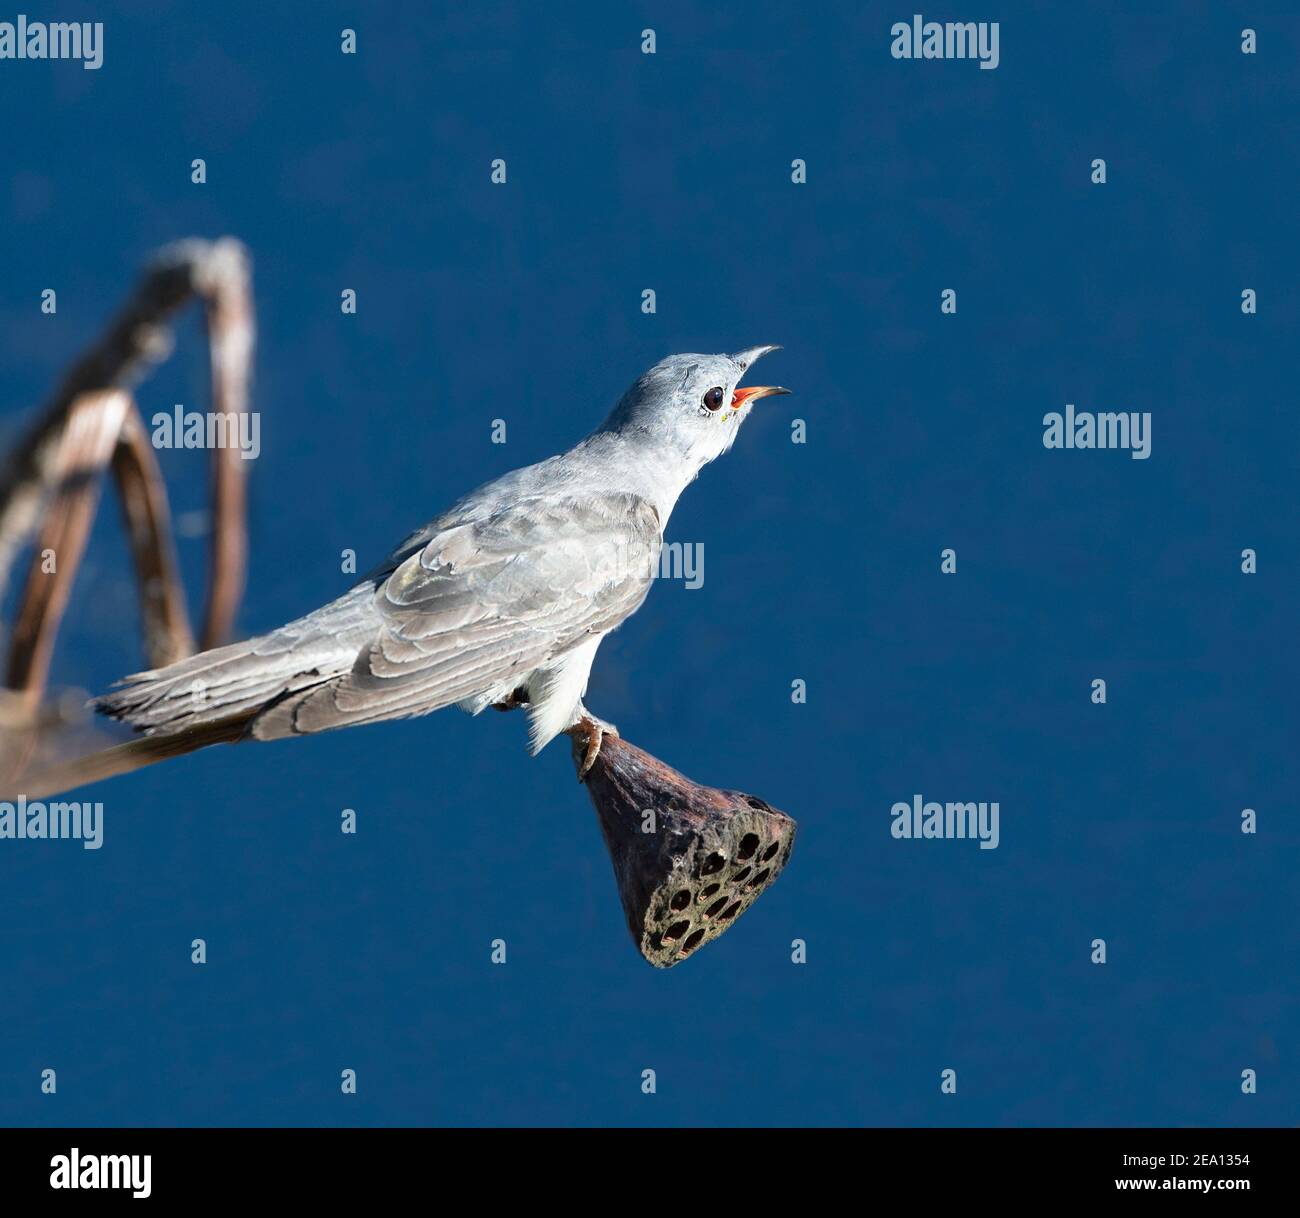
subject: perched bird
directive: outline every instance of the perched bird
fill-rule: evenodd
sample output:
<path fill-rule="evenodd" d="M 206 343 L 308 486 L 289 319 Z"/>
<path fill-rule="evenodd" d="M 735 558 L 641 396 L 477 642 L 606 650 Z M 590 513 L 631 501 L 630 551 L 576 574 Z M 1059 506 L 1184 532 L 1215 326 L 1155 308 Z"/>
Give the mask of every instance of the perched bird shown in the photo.
<path fill-rule="evenodd" d="M 753 363 L 776 347 L 759 346 L 728 355 L 676 354 L 653 366 L 630 387 L 601 426 L 567 452 L 491 480 L 411 535 L 347 594 L 265 635 L 201 653 L 167 667 L 126 677 L 114 691 L 96 700 L 97 709 L 136 728 L 148 738 L 122 747 L 135 762 L 81 773 L 83 781 L 216 743 L 283 738 L 387 719 L 420 715 L 454 704 L 475 714 L 490 706 L 527 708 L 533 754 L 562 732 L 582 733 L 587 746 L 580 773 L 585 776 L 612 727 L 582 704 L 592 663 L 602 639 L 641 606 L 657 566 L 665 526 L 678 498 L 702 467 L 727 451 L 756 400 L 788 389 L 737 384 Z"/>

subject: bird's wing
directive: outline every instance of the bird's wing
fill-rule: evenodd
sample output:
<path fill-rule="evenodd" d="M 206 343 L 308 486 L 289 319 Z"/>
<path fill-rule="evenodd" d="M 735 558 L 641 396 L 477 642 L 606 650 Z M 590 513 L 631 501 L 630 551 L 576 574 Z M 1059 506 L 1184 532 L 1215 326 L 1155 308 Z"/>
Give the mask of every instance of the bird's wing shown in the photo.
<path fill-rule="evenodd" d="M 266 711 L 253 727 L 261 738 L 319 731 L 360 722 L 422 714 L 521 680 L 583 640 L 613 629 L 643 603 L 657 562 L 661 536 L 658 513 L 648 501 L 625 492 L 560 498 L 536 497 L 503 504 L 473 518 L 443 518 L 425 542 L 400 561 L 374 591 L 380 626 L 347 674 L 290 697 Z"/>

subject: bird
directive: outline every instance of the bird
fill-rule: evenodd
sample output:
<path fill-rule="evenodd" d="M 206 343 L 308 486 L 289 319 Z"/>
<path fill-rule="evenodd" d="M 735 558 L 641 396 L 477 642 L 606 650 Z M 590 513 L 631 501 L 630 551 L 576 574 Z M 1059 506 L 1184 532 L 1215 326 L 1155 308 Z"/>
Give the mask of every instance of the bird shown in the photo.
<path fill-rule="evenodd" d="M 739 386 L 756 360 L 780 348 L 764 344 L 728 354 L 675 354 L 655 363 L 632 384 L 598 427 L 568 451 L 486 482 L 407 537 L 343 596 L 268 633 L 199 653 L 167 666 L 126 676 L 92 704 L 99 712 L 128 724 L 141 737 L 95 756 L 118 755 L 80 769 L 81 780 L 102 777 L 217 743 L 276 740 L 458 707 L 473 715 L 490 707 L 526 710 L 530 752 L 535 755 L 562 732 L 586 742 L 578 777 L 586 776 L 615 727 L 592 713 L 583 702 L 592 665 L 602 640 L 641 607 L 656 571 L 665 528 L 681 494 L 707 464 L 728 452 L 757 400 L 790 391 L 780 386 Z"/>

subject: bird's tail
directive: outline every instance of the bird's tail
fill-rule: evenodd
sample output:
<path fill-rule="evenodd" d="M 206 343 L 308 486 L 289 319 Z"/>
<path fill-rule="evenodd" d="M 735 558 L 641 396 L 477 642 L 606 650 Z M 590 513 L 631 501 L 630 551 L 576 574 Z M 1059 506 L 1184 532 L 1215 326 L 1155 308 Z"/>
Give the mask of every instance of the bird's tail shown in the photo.
<path fill-rule="evenodd" d="M 212 745 L 250 738 L 253 721 L 287 698 L 338 679 L 353 667 L 359 648 L 375 633 L 374 583 L 364 581 L 337 600 L 270 633 L 205 651 L 164 667 L 126 676 L 113 690 L 92 700 L 97 712 L 125 723 L 141 734 L 140 738 L 73 759 L 30 768 L 17 783 L 31 799 L 144 767 Z M 0 786 L 13 787 L 16 781 L 0 777 Z M 272 738 L 259 730 L 258 738 Z"/>
<path fill-rule="evenodd" d="M 171 734 L 141 737 L 70 760 L 57 762 L 31 772 L 15 784 L 28 799 L 42 799 L 92 782 L 96 782 L 217 744 L 237 742 L 244 737 L 252 715 L 245 714 Z"/>
<path fill-rule="evenodd" d="M 265 638 L 256 638 L 202 652 L 168 666 L 127 676 L 111 691 L 93 700 L 96 711 L 128 724 L 140 732 L 169 738 L 238 717 L 243 719 L 279 694 L 298 665 L 297 657 L 288 648 L 271 655 L 258 654 Z"/>
<path fill-rule="evenodd" d="M 363 583 L 332 603 L 273 632 L 196 654 L 163 668 L 133 674 L 122 679 L 115 689 L 93 701 L 98 712 L 126 723 L 147 736 L 171 737 L 234 719 L 249 720 L 287 696 L 336 679 L 351 670 L 361 646 L 373 636 L 378 624 L 371 583 Z"/>

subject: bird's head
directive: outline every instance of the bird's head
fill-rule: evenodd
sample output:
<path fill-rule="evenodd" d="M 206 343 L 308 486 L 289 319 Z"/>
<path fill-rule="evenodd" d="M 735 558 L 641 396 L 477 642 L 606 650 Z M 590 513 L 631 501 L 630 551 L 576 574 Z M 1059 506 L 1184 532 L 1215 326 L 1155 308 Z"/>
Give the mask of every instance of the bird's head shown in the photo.
<path fill-rule="evenodd" d="M 730 355 L 682 354 L 667 357 L 646 371 L 620 400 L 603 428 L 636 435 L 659 447 L 677 451 L 687 464 L 697 469 L 727 452 L 757 399 L 791 391 L 777 386 L 738 386 L 751 365 L 762 356 L 781 348 L 774 346 L 755 346 Z"/>

